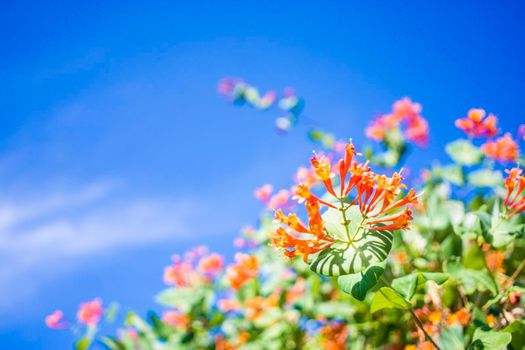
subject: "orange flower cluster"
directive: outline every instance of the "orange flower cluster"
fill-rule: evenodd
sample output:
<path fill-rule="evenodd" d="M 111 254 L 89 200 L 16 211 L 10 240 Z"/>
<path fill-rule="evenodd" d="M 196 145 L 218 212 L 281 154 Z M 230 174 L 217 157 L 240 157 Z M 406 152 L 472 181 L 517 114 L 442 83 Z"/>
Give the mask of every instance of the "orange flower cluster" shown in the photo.
<path fill-rule="evenodd" d="M 274 293 L 267 297 L 259 296 L 249 299 L 244 302 L 244 306 L 246 309 L 246 317 L 250 320 L 254 320 L 262 316 L 269 308 L 276 307 L 279 301 L 279 294 Z"/>
<path fill-rule="evenodd" d="M 407 206 L 417 204 L 417 197 L 415 192 L 412 188 L 405 197 L 397 199 L 406 186 L 401 182 L 403 178 L 399 173 L 395 173 L 390 177 L 376 174 L 368 167 L 367 163 L 360 163 L 355 160 L 356 152 L 352 143 L 345 145 L 344 157 L 338 161 L 337 166 L 339 178 L 339 186 L 337 194 L 332 180 L 335 176 L 331 169 L 330 161 L 324 156 L 314 156 L 311 160 L 311 165 L 317 177 L 324 185 L 327 191 L 341 206 L 340 208 L 312 194 L 309 187 L 305 184 L 299 184 L 295 190 L 295 198 L 304 203 L 308 216 L 308 225 L 303 224 L 294 212 L 286 215 L 280 210 L 276 210 L 275 221 L 282 223 L 285 227 L 279 227 L 273 234 L 271 238 L 273 246 L 284 250 L 284 254 L 289 257 L 302 256 L 305 262 L 309 255 L 319 252 L 331 246 L 335 240 L 326 230 L 325 225 L 320 212 L 321 206 L 346 211 L 350 206 L 357 205 L 364 218 L 363 225 L 369 229 L 382 230 L 394 230 L 407 229 L 412 219 L 411 211 Z M 352 191 L 355 195 L 349 204 L 344 203 Z"/>
<path fill-rule="evenodd" d="M 484 153 L 486 157 L 494 159 L 498 161 L 503 162 L 511 161 L 513 162 L 517 160 L 519 155 L 519 150 L 518 145 L 513 139 L 509 132 L 505 134 L 505 135 L 493 141 L 488 141 L 480 147 Z"/>
<path fill-rule="evenodd" d="M 415 143 L 420 146 L 426 146 L 428 142 L 429 129 L 427 121 L 421 116 L 421 112 L 422 108 L 420 104 L 412 102 L 409 98 L 406 97 L 395 102 L 392 107 L 392 112 L 389 114 L 383 115 L 375 119 L 372 123 L 366 130 L 367 137 L 377 141 L 384 141 L 388 133 L 400 127 L 403 122 L 406 126 L 404 134 L 405 138 Z"/>
<path fill-rule="evenodd" d="M 455 122 L 456 127 L 462 130 L 470 137 L 492 137 L 498 134 L 497 125 L 497 118 L 491 113 L 486 118 L 486 112 L 482 109 L 477 109 L 473 108 L 468 111 L 467 117 L 458 119 Z"/>
<path fill-rule="evenodd" d="M 345 350 L 349 348 L 346 345 L 346 341 L 348 337 L 348 329 L 346 324 L 341 322 L 332 322 L 325 326 L 320 329 L 320 333 L 321 337 L 320 342 L 324 350 Z"/>
<path fill-rule="evenodd" d="M 504 204 L 509 212 L 509 217 L 512 217 L 525 210 L 525 177 L 521 174 L 523 173 L 522 169 L 515 167 L 510 170 L 506 170 L 508 177 L 504 180 L 504 184 L 507 190 L 506 196 L 504 200 Z"/>
<path fill-rule="evenodd" d="M 243 286 L 247 281 L 256 277 L 258 273 L 258 260 L 256 256 L 251 256 L 246 254 L 240 253 L 235 254 L 235 263 L 229 266 L 226 271 L 226 277 L 230 284 L 233 289 L 237 290 Z"/>

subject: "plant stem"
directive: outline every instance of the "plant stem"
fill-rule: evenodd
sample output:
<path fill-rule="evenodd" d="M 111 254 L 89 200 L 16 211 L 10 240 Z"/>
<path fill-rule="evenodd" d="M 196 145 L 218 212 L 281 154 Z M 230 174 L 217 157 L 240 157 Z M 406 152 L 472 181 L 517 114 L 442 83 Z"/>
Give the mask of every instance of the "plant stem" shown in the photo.
<path fill-rule="evenodd" d="M 409 310 L 409 311 L 414 319 L 416 324 L 421 330 L 424 334 L 427 340 L 429 340 L 433 345 L 436 349 L 441 350 L 440 348 L 425 330 L 423 325 L 421 321 L 417 315 L 415 313 L 411 307 Z"/>

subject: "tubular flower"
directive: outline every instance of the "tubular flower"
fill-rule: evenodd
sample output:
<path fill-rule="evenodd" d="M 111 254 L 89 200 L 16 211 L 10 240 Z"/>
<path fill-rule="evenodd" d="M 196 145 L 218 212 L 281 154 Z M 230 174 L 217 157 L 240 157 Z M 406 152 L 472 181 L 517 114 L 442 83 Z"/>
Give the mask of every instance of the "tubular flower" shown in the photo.
<path fill-rule="evenodd" d="M 236 262 L 228 267 L 226 273 L 226 277 L 233 289 L 237 290 L 244 285 L 247 281 L 256 277 L 258 272 L 258 260 L 256 256 L 251 256 L 246 254 L 240 253 L 235 254 L 235 260 Z"/>
<path fill-rule="evenodd" d="M 390 177 L 373 173 L 366 163 L 360 163 L 355 160 L 356 152 L 352 143 L 345 145 L 345 155 L 335 164 L 339 174 L 339 187 L 336 194 L 332 180 L 335 175 L 331 170 L 326 158 L 313 157 L 311 163 L 317 176 L 333 199 L 325 201 L 311 193 L 310 188 L 304 184 L 300 184 L 294 189 L 295 194 L 294 199 L 304 203 L 308 218 L 307 224 L 301 222 L 295 213 L 285 215 L 281 210 L 277 210 L 274 217 L 275 221 L 282 224 L 271 236 L 271 241 L 273 246 L 283 250 L 284 254 L 289 257 L 302 256 L 305 263 L 310 254 L 314 254 L 330 247 L 336 240 L 326 229 L 325 223 L 320 211 L 328 208 L 344 211 L 348 210 L 351 206 L 357 206 L 363 217 L 362 227 L 377 230 L 396 230 L 408 228 L 412 219 L 412 213 L 407 206 L 417 204 L 417 197 L 415 192 L 412 188 L 405 196 L 400 196 L 402 191 L 406 187 L 402 182 L 403 178 L 399 173 L 395 173 Z M 333 203 L 339 203 L 337 207 Z"/>
<path fill-rule="evenodd" d="M 505 135 L 493 141 L 489 141 L 482 145 L 481 148 L 484 153 L 486 157 L 494 159 L 501 162 L 514 161 L 518 160 L 519 153 L 519 149 L 517 144 L 512 138 L 509 132 L 505 134 Z"/>
<path fill-rule="evenodd" d="M 515 167 L 510 170 L 506 170 L 508 177 L 504 180 L 504 184 L 507 190 L 506 196 L 504 200 L 504 204 L 509 212 L 509 217 L 512 217 L 525 210 L 525 177 L 521 174 L 523 173 L 522 169 Z"/>
<path fill-rule="evenodd" d="M 413 102 L 406 97 L 397 101 L 393 104 L 391 113 L 379 116 L 372 122 L 366 130 L 366 136 L 376 141 L 385 141 L 390 133 L 397 131 L 401 133 L 404 138 L 422 147 L 427 146 L 429 131 L 428 123 L 421 115 L 421 104 Z"/>
<path fill-rule="evenodd" d="M 81 303 L 77 315 L 79 321 L 87 326 L 93 326 L 97 325 L 100 320 L 102 316 L 103 312 L 102 300 L 98 298 L 87 302 Z"/>
<path fill-rule="evenodd" d="M 466 133 L 470 137 L 491 137 L 495 136 L 498 132 L 497 127 L 497 119 L 492 113 L 487 117 L 485 118 L 486 113 L 484 109 L 475 109 L 473 108 L 468 111 L 467 117 L 458 119 L 455 122 L 456 127 L 457 127 Z"/>

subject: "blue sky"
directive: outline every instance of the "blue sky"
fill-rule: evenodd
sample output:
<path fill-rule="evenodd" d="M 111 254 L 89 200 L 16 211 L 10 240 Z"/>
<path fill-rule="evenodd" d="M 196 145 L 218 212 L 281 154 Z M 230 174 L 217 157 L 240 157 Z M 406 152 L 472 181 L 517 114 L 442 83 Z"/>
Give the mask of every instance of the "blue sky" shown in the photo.
<path fill-rule="evenodd" d="M 363 141 L 363 130 L 372 116 L 388 111 L 393 100 L 407 95 L 422 103 L 431 128 L 431 143 L 427 151 L 414 150 L 412 165 L 427 165 L 431 156 L 446 159 L 440 151 L 444 143 L 461 135 L 451 125 L 471 107 L 483 107 L 499 116 L 502 128 L 514 132 L 518 124 L 525 121 L 525 92 L 524 5 L 518 1 L 501 3 L 480 1 L 454 3 L 410 1 L 400 2 L 330 2 L 257 2 L 92 2 L 85 4 L 58 1 L 3 4 L 0 14 L 0 102 L 2 121 L 0 133 L 0 349 L 67 349 L 72 338 L 66 333 L 52 332 L 43 326 L 43 316 L 58 307 L 73 315 L 78 302 L 98 296 L 142 312 L 154 306 L 152 296 L 162 288 L 161 271 L 172 255 L 198 243 L 231 254 L 231 241 L 243 225 L 255 223 L 261 206 L 252 199 L 253 188 L 267 182 L 286 187 L 295 168 L 307 160 L 313 147 L 306 139 L 304 126 L 285 137 L 275 134 L 272 120 L 278 115 L 233 107 L 216 94 L 216 82 L 224 76 L 240 76 L 262 89 L 292 87 L 306 99 L 305 114 L 341 137 Z"/>

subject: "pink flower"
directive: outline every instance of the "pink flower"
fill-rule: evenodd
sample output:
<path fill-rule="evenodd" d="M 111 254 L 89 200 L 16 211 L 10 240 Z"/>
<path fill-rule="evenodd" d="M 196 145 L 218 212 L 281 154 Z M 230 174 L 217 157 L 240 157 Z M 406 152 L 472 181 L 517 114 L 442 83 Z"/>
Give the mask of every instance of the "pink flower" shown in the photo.
<path fill-rule="evenodd" d="M 166 311 L 163 313 L 162 320 L 163 322 L 175 328 L 178 327 L 184 327 L 188 326 L 190 320 L 187 316 L 177 311 Z"/>
<path fill-rule="evenodd" d="M 525 141 L 525 124 L 520 124 L 519 128 L 518 126 L 517 138 L 518 140 L 520 139 Z"/>
<path fill-rule="evenodd" d="M 239 302 L 235 300 L 227 299 L 221 299 L 223 300 L 219 300 L 218 305 L 219 310 L 223 312 L 230 312 L 239 310 L 241 306 Z"/>
<path fill-rule="evenodd" d="M 169 285 L 173 285 L 183 287 L 191 285 L 195 279 L 196 274 L 192 265 L 186 262 L 176 262 L 172 265 L 168 266 L 164 269 L 164 282 Z"/>
<path fill-rule="evenodd" d="M 97 298 L 91 301 L 81 303 L 77 315 L 77 317 L 80 322 L 88 326 L 94 326 L 98 324 L 102 316 L 103 312 L 102 299 Z"/>
<path fill-rule="evenodd" d="M 273 190 L 273 186 L 270 184 L 266 184 L 258 188 L 254 191 L 254 194 L 255 198 L 256 198 L 264 203 L 268 203 L 270 199 Z"/>
<path fill-rule="evenodd" d="M 289 201 L 291 197 L 290 193 L 288 190 L 282 189 L 270 198 L 267 205 L 268 208 L 274 210 L 281 209 L 285 208 L 289 206 Z"/>
<path fill-rule="evenodd" d="M 67 327 L 68 325 L 67 321 L 65 320 L 63 316 L 63 312 L 60 310 L 56 310 L 55 312 L 45 317 L 45 323 L 49 328 L 54 329 L 63 329 Z"/>

